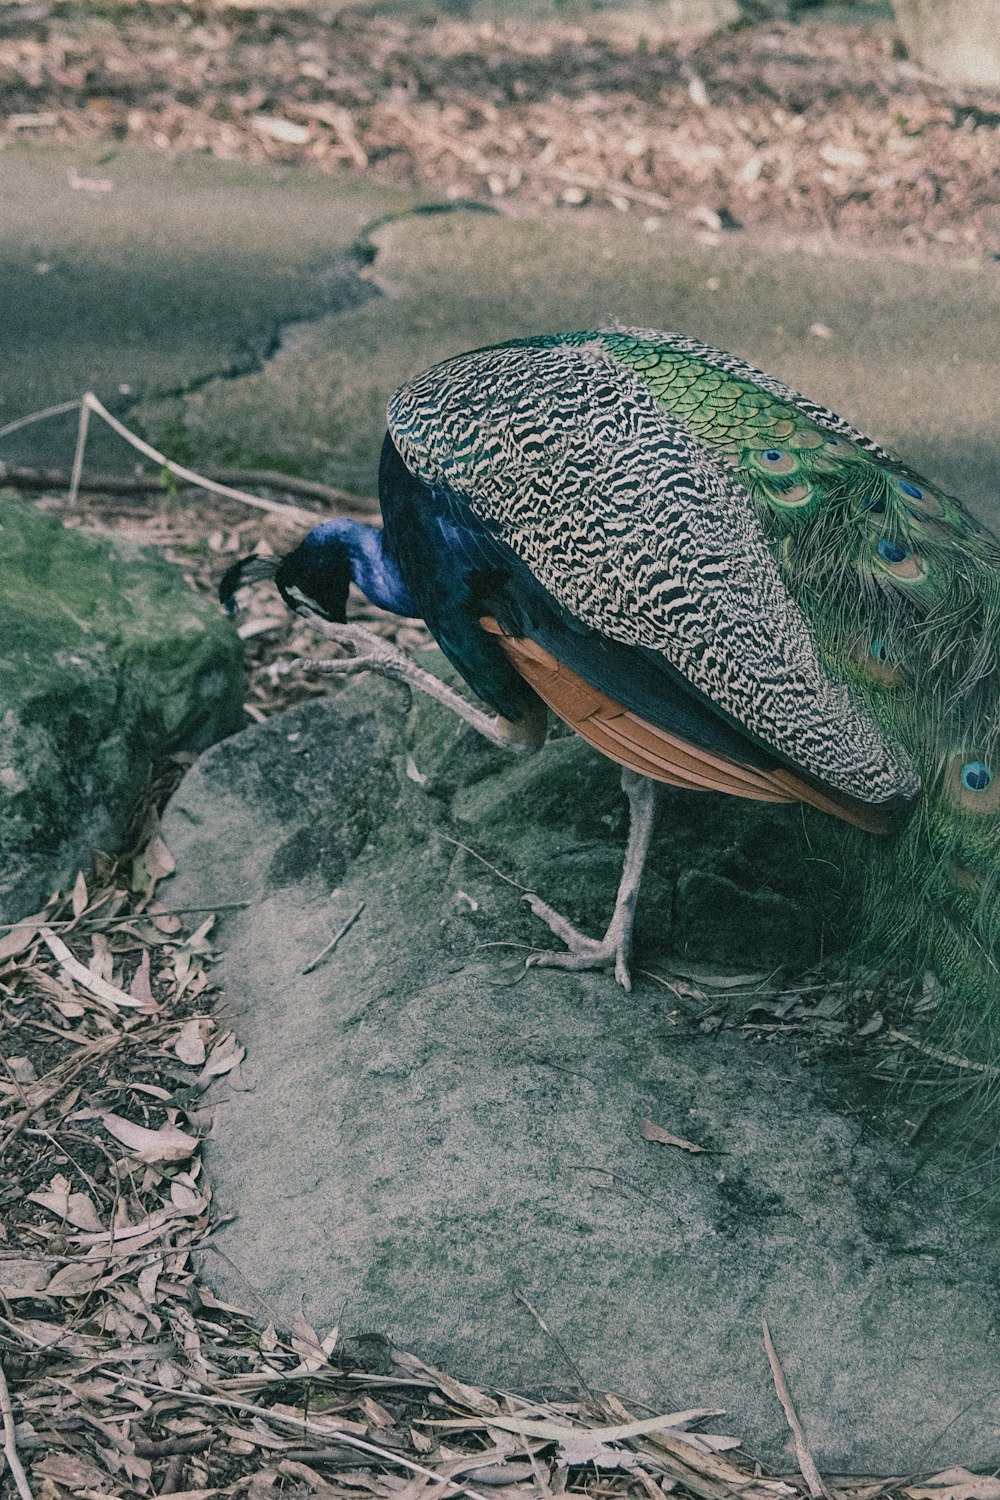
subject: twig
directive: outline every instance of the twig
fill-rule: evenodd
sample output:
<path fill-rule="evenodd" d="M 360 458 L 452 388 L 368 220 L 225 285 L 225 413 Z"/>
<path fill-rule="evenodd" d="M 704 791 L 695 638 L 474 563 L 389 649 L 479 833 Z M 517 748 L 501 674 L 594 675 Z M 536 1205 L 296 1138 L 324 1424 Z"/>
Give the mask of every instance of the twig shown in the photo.
<path fill-rule="evenodd" d="M 505 874 L 475 850 L 461 841 L 445 833 L 442 837 L 445 841 L 462 850 L 478 861 L 502 881 L 523 892 L 527 892 L 528 888 Z"/>
<path fill-rule="evenodd" d="M 4 1454 L 21 1500 L 33 1500 L 33 1496 L 17 1452 L 12 1404 L 8 1387 L 2 1364 L 0 1362 L 0 1413 L 2 1413 L 4 1434 Z"/>
<path fill-rule="evenodd" d="M 543 1332 L 553 1343 L 574 1375 L 580 1386 L 597 1410 L 602 1410 L 601 1403 L 583 1375 L 579 1367 L 573 1359 L 558 1336 L 551 1330 L 542 1317 L 522 1291 L 514 1288 L 513 1297 L 521 1303 L 535 1320 Z"/>
<path fill-rule="evenodd" d="M 54 1099 L 76 1073 L 90 1060 L 112 1051 L 121 1044 L 122 1036 L 118 1033 L 82 1045 L 78 1053 L 55 1067 L 29 1088 L 30 1093 L 51 1080 L 52 1084 L 39 1093 L 30 1107 L 23 1110 L 13 1119 L 6 1134 L 0 1142 L 0 1160 L 4 1156 L 8 1148 L 38 1111 Z"/>
<path fill-rule="evenodd" d="M 86 392 L 81 399 L 81 427 L 84 427 L 84 412 L 93 412 L 136 450 L 160 465 L 173 475 L 205 490 L 287 518 L 312 527 L 317 519 L 314 514 L 297 507 L 251 495 L 244 491 L 209 479 L 173 461 L 132 432 L 107 409 L 92 392 Z M 75 498 L 71 483 L 69 499 L 72 504 Z"/>
<path fill-rule="evenodd" d="M 458 1493 L 468 1495 L 474 1500 L 486 1500 L 475 1490 L 450 1479 L 443 1479 L 432 1470 L 399 1454 L 365 1441 L 347 1432 L 331 1432 L 326 1428 L 319 1427 L 306 1416 L 292 1416 L 229 1396 L 214 1396 L 204 1391 L 177 1390 L 171 1394 L 176 1399 L 188 1401 L 192 1404 L 233 1409 L 255 1416 L 286 1429 L 290 1428 L 298 1435 L 329 1441 L 372 1455 L 391 1466 L 399 1466 Z M 162 1395 L 163 1388 L 154 1382 L 128 1375 L 120 1369 L 98 1367 L 100 1373 L 119 1382 Z"/>
<path fill-rule="evenodd" d="M 1000 1078 L 1000 1068 L 989 1064 L 975 1061 L 958 1054 L 948 1053 L 929 1043 L 923 1042 L 897 1030 L 891 1029 L 888 1034 L 892 1039 L 900 1041 L 939 1062 L 956 1068 L 978 1072 L 994 1078 Z"/>
<path fill-rule="evenodd" d="M 247 900 L 198 906 L 188 906 L 176 908 L 161 908 L 151 911 L 125 913 L 112 917 L 90 919 L 88 914 L 87 928 L 118 926 L 132 922 L 168 916 L 196 913 L 241 910 L 251 905 Z M 0 923 L 0 933 L 23 928 L 40 929 L 43 924 L 50 932 L 72 929 L 79 924 L 80 918 L 56 920 L 41 924 L 37 918 L 30 918 L 8 923 Z"/>
<path fill-rule="evenodd" d="M 807 1445 L 805 1434 L 798 1417 L 775 1350 L 766 1318 L 762 1318 L 763 1338 L 777 1395 L 783 1407 L 790 1428 L 794 1436 L 797 1459 L 800 1471 L 806 1481 L 813 1500 L 819 1500 L 822 1496 L 827 1500 L 834 1500 L 833 1494 L 821 1477 Z"/>
<path fill-rule="evenodd" d="M 81 401 L 77 398 L 61 404 L 29 414 L 0 427 L 0 440 L 5 437 L 25 427 L 50 418 L 68 413 L 79 409 Z"/>
<path fill-rule="evenodd" d="M 350 658 L 332 659 L 297 658 L 291 665 L 306 671 L 343 675 L 372 670 L 424 693 L 442 704 L 463 719 L 492 744 L 515 753 L 524 753 L 533 749 L 533 745 L 506 738 L 492 716 L 477 708 L 444 682 L 410 660 L 399 648 L 360 625 L 334 623 L 311 615 L 310 625 L 339 644 L 353 648 L 356 654 Z"/>
<path fill-rule="evenodd" d="M 280 515 L 297 524 L 312 527 L 316 521 L 315 514 L 300 508 L 269 500 L 199 474 L 175 462 L 140 438 L 115 417 L 92 392 L 86 392 L 80 399 L 34 413 L 0 428 L 0 438 L 32 423 L 78 409 L 80 416 L 75 456 L 69 486 L 69 504 L 75 504 L 82 482 L 82 466 L 90 413 L 97 415 L 114 431 L 134 448 L 176 477 L 205 490 L 270 513 Z"/>
<path fill-rule="evenodd" d="M 204 477 L 227 485 L 243 487 L 266 487 L 314 499 L 332 507 L 368 514 L 376 509 L 375 500 L 358 497 L 323 483 L 272 470 L 208 468 Z M 133 476 L 97 473 L 80 473 L 78 491 L 125 496 L 166 493 L 166 487 L 161 471 Z M 67 490 L 71 483 L 71 472 L 60 468 L 12 464 L 0 461 L 0 481 L 15 488 L 38 490 Z"/>
<path fill-rule="evenodd" d="M 85 453 L 87 436 L 89 424 L 90 408 L 85 396 L 81 403 L 75 451 L 68 493 L 68 503 L 74 507 L 78 500 L 80 481 Z"/>
<path fill-rule="evenodd" d="M 348 918 L 330 941 L 321 951 L 300 973 L 304 976 L 315 970 L 336 947 L 339 942 L 353 926 L 365 908 L 363 900 L 352 915 Z"/>
<path fill-rule="evenodd" d="M 637 202 L 665 213 L 674 213 L 677 205 L 662 194 L 642 188 L 618 179 L 603 179 L 566 169 L 553 167 L 536 167 L 529 163 L 527 171 L 529 176 L 533 175 L 582 187 L 609 197 L 620 197 Z"/>

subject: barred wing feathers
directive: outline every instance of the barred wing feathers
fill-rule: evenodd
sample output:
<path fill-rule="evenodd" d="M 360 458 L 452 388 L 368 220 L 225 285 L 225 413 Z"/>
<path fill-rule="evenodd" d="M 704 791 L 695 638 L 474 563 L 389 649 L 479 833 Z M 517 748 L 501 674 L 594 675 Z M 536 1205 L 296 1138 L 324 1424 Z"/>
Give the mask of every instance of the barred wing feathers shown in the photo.
<path fill-rule="evenodd" d="M 389 403 L 389 431 L 407 467 L 426 484 L 445 486 L 521 560 L 551 597 L 583 625 L 616 642 L 658 653 L 724 717 L 740 726 L 749 738 L 823 786 L 867 804 L 886 805 L 914 797 L 921 784 L 907 751 L 878 724 L 864 700 L 829 672 L 808 620 L 786 587 L 750 496 L 728 462 L 659 401 L 644 380 L 591 339 L 576 346 L 530 342 L 459 356 L 409 381 Z"/>

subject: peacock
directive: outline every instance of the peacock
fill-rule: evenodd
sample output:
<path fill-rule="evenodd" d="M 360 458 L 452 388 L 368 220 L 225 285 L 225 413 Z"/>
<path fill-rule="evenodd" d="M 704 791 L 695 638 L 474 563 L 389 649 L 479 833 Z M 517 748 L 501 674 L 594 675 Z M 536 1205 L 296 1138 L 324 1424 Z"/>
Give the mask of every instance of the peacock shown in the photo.
<path fill-rule="evenodd" d="M 842 866 L 857 885 L 865 950 L 886 963 L 899 955 L 939 976 L 966 1046 L 985 1056 L 1000 1026 L 1000 545 L 964 508 L 846 421 L 733 355 L 679 334 L 617 328 L 527 337 L 454 357 L 405 382 L 391 398 L 378 478 L 383 529 L 340 518 L 320 524 L 284 559 L 246 558 L 227 571 L 219 592 L 231 611 L 240 585 L 269 575 L 291 608 L 342 625 L 351 581 L 386 611 L 423 618 L 450 663 L 496 715 L 501 737 L 522 748 L 541 745 L 548 708 L 621 769 L 631 815 L 621 886 L 605 938 L 591 939 L 536 896 L 528 898 L 564 946 L 530 961 L 575 969 L 608 967 L 627 990 L 634 911 L 653 825 L 656 783 L 815 807 L 839 833 Z"/>

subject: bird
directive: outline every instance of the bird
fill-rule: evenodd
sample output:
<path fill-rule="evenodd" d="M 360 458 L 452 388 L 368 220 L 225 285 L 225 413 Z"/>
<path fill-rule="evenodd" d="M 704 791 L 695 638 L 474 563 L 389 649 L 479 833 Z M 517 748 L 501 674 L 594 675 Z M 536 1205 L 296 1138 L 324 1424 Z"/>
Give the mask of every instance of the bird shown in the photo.
<path fill-rule="evenodd" d="M 607 934 L 590 938 L 533 893 L 526 899 L 564 945 L 530 960 L 549 967 L 612 969 L 624 989 L 630 987 L 632 924 L 654 820 L 656 783 L 807 806 L 805 816 L 834 833 L 844 880 L 856 888 L 857 952 L 935 973 L 968 1046 L 995 1057 L 1000 1018 L 1000 544 L 963 506 L 844 419 L 740 358 L 684 334 L 615 327 L 525 337 L 451 357 L 404 382 L 389 401 L 379 474 L 382 528 L 341 517 L 321 523 L 281 560 L 251 555 L 228 569 L 219 592 L 230 611 L 242 584 L 271 576 L 290 608 L 342 626 L 351 582 L 386 611 L 423 619 L 442 651 L 513 744 L 538 748 L 549 709 L 620 768 L 631 814 L 621 885 Z"/>

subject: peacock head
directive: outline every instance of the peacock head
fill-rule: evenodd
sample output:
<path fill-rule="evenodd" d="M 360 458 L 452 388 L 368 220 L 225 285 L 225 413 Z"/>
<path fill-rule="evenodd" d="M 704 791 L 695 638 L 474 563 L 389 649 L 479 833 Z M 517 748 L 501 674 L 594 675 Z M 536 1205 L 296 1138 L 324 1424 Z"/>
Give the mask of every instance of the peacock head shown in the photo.
<path fill-rule="evenodd" d="M 236 614 L 236 594 L 241 587 L 266 579 L 273 580 L 288 608 L 299 614 L 315 614 L 335 623 L 345 624 L 348 594 L 352 576 L 351 560 L 346 539 L 333 529 L 337 523 L 327 523 L 311 531 L 294 550 L 280 559 L 253 554 L 236 563 L 227 570 L 219 585 L 220 602 L 228 615 Z"/>

